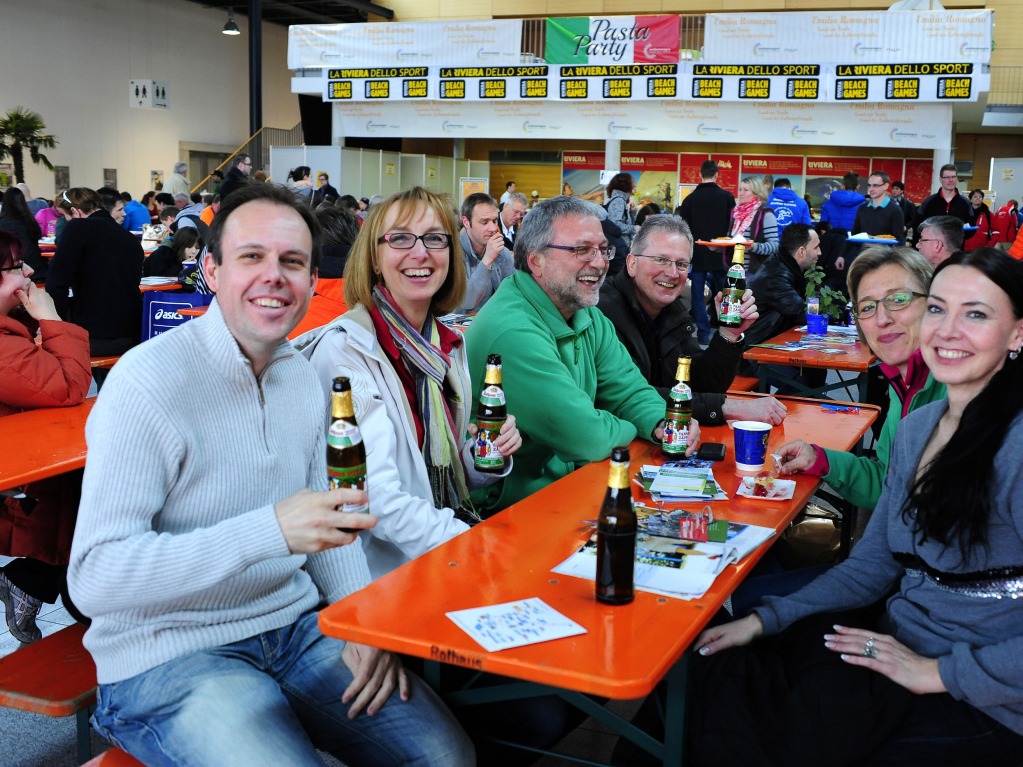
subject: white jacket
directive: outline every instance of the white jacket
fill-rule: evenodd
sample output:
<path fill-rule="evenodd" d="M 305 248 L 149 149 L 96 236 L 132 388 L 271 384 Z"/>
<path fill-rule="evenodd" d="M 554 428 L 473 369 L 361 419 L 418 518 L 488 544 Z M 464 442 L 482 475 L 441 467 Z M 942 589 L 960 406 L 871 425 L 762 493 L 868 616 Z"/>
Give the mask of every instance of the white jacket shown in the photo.
<path fill-rule="evenodd" d="M 468 526 L 455 518 L 452 508 L 434 508 L 425 461 L 419 447 L 411 409 L 400 380 L 377 339 L 369 311 L 360 304 L 333 322 L 296 339 L 295 344 L 312 363 L 325 390 L 329 393 L 334 376 L 345 375 L 351 379 L 354 409 L 366 447 L 370 512 L 379 519 L 375 527 L 361 536 L 371 575 L 375 579 L 466 530 Z M 472 391 L 463 344 L 452 350 L 452 362 L 446 381 L 453 394 L 449 403 L 455 422 L 456 437 L 465 435 L 471 415 Z M 498 481 L 502 477 L 474 471 L 470 440 L 464 442 L 461 453 L 470 489 Z"/>

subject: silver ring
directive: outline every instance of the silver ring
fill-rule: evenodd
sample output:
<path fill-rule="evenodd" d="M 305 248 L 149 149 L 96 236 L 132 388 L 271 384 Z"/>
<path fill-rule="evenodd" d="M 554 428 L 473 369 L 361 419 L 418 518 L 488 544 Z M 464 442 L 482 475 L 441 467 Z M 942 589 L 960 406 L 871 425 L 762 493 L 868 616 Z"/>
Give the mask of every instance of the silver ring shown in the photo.
<path fill-rule="evenodd" d="M 879 654 L 879 649 L 869 644 L 865 644 L 863 652 L 863 656 L 871 658 L 877 658 Z"/>

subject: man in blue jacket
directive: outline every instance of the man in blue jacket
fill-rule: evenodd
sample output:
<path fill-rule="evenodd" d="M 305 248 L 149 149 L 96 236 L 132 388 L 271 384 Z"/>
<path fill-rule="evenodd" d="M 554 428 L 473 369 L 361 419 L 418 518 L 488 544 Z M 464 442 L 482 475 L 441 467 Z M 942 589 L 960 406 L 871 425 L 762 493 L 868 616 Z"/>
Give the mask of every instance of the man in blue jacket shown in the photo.
<path fill-rule="evenodd" d="M 860 179 L 859 174 L 850 171 L 843 176 L 843 189 L 832 192 L 828 200 L 822 205 L 820 220 L 831 224 L 833 229 L 842 229 L 851 232 L 857 210 L 865 202 L 865 197 L 857 191 Z"/>
<path fill-rule="evenodd" d="M 793 223 L 812 224 L 808 205 L 797 193 L 792 190 L 790 179 L 786 178 L 778 178 L 774 183 L 774 188 L 767 202 L 767 206 L 774 210 L 777 222 L 779 240 L 786 226 Z"/>

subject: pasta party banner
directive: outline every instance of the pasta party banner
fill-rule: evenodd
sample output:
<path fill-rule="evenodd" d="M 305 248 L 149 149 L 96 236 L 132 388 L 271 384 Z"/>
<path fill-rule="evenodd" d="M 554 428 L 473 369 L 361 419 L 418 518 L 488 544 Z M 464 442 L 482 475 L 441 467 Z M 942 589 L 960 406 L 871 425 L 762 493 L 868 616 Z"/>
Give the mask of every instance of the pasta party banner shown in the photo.
<path fill-rule="evenodd" d="M 680 21 L 677 15 L 659 15 L 655 16 L 572 17 L 547 18 L 546 25 L 545 61 L 549 64 L 596 64 L 679 63 Z"/>

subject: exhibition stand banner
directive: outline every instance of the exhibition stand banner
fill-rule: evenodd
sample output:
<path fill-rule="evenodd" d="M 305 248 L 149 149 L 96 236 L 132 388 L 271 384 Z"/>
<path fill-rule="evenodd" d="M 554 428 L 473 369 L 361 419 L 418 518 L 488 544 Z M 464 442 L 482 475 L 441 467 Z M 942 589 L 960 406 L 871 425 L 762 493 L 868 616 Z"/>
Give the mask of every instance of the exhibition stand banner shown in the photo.
<path fill-rule="evenodd" d="M 620 168 L 609 169 L 605 166 L 605 152 L 565 150 L 562 154 L 562 194 L 579 197 L 601 204 L 604 199 L 604 185 L 600 183 L 601 170 L 618 170 L 631 174 L 635 185 L 635 198 L 643 203 L 653 202 L 662 210 L 674 210 L 676 188 L 678 184 L 679 154 L 675 153 L 644 153 L 622 152 L 620 156 Z"/>
<path fill-rule="evenodd" d="M 415 101 L 409 100 L 394 103 L 351 103 L 333 115 L 338 135 L 379 137 L 490 138 L 596 139 L 658 141 L 666 139 L 720 143 L 800 144 L 820 146 L 870 146 L 893 149 L 893 155 L 906 148 L 946 149 L 953 122 L 950 104 L 902 103 L 861 103 L 839 104 L 654 101 L 623 102 L 610 100 L 573 103 L 510 101 L 504 103 Z"/>
<path fill-rule="evenodd" d="M 428 22 L 398 22 L 365 24 L 299 25 L 290 26 L 288 33 L 288 69 L 323 68 L 402 67 L 432 65 L 515 65 L 521 63 L 522 19 L 501 20 L 459 20 Z"/>
<path fill-rule="evenodd" d="M 544 58 L 548 64 L 613 64 L 658 63 L 678 64 L 680 57 L 680 17 L 676 15 L 652 16 L 570 17 L 547 19 Z"/>
<path fill-rule="evenodd" d="M 702 61 L 715 63 L 755 62 L 784 64 L 799 61 L 863 64 L 882 64 L 894 67 L 905 63 L 930 62 L 986 64 L 990 62 L 993 30 L 993 10 L 941 10 L 904 12 L 849 11 L 719 14 L 707 14 Z"/>
<path fill-rule="evenodd" d="M 843 103 L 975 101 L 990 85 L 986 69 L 991 57 L 992 11 L 970 11 L 708 14 L 704 49 L 681 51 L 679 15 L 546 18 L 545 60 L 522 52 L 522 20 L 295 26 L 289 29 L 289 67 L 318 68 L 323 72 L 322 91 L 324 101 L 538 101 L 557 102 L 674 100 L 785 103 Z"/>

